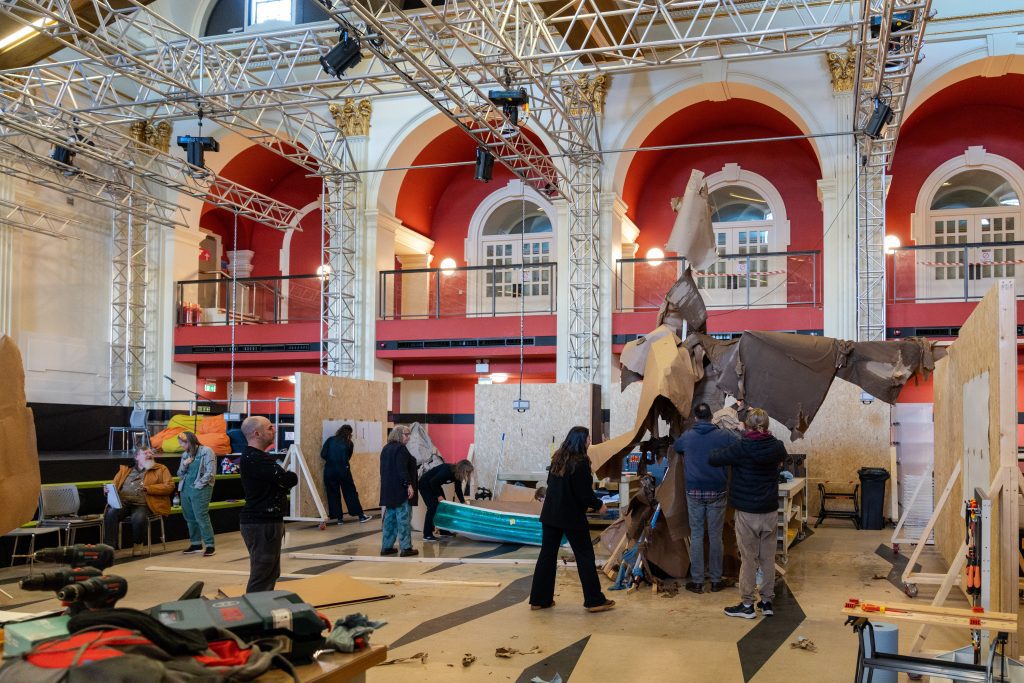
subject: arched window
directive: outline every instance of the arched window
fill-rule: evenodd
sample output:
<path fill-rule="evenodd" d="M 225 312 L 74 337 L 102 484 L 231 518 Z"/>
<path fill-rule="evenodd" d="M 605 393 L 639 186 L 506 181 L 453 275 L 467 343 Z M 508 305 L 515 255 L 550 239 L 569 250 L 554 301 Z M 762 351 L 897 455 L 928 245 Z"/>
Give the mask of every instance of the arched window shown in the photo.
<path fill-rule="evenodd" d="M 697 286 L 705 290 L 709 304 L 714 306 L 753 305 L 761 306 L 784 305 L 786 301 L 786 258 L 777 256 L 754 257 L 761 254 L 786 250 L 789 242 L 789 227 L 781 197 L 772 185 L 763 177 L 742 169 L 737 164 L 728 164 L 719 172 L 707 177 L 713 227 L 720 259 L 704 272 L 697 274 Z"/>
<path fill-rule="evenodd" d="M 922 187 L 914 217 L 915 237 L 918 243 L 946 247 L 916 251 L 918 298 L 957 298 L 981 296 L 994 279 L 1016 276 L 1016 246 L 998 246 L 1019 241 L 1022 215 L 1019 186 L 1024 177 L 1019 167 L 1005 158 L 990 154 L 980 147 L 971 147 L 961 156 L 951 160 L 936 169 Z"/>
<path fill-rule="evenodd" d="M 554 267 L 555 253 L 554 209 L 551 204 L 532 188 L 524 188 L 520 181 L 515 180 L 489 196 L 479 206 L 471 219 L 466 248 L 467 261 L 472 265 L 493 267 L 480 273 L 479 306 L 483 308 L 493 307 L 497 311 L 507 308 L 509 312 L 519 311 L 519 297 L 539 297 L 543 302 L 554 296 Z M 535 301 L 526 306 L 527 310 L 534 308 Z"/>

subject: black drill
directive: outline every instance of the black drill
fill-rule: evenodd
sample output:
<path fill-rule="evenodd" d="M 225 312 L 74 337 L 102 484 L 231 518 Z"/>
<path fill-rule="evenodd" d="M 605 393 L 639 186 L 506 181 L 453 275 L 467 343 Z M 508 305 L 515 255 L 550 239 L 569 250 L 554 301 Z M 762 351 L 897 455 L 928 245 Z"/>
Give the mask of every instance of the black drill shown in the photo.
<path fill-rule="evenodd" d="M 57 593 L 57 598 L 63 602 L 68 608 L 69 613 L 73 614 L 88 609 L 101 609 L 113 607 L 120 598 L 124 597 L 127 591 L 127 581 L 121 577 L 110 575 L 105 575 L 91 578 L 64 586 Z"/>
<path fill-rule="evenodd" d="M 51 572 L 47 572 L 23 579 L 20 583 L 20 588 L 28 591 L 47 590 L 58 591 L 66 586 L 100 576 L 102 571 L 93 567 L 75 567 L 77 568 L 61 569 Z"/>
<path fill-rule="evenodd" d="M 114 550 L 111 546 L 103 544 L 77 544 L 45 549 L 35 552 L 33 556 L 35 561 L 51 562 L 59 564 L 66 564 L 75 567 L 94 567 L 101 570 L 112 566 L 114 559 Z"/>

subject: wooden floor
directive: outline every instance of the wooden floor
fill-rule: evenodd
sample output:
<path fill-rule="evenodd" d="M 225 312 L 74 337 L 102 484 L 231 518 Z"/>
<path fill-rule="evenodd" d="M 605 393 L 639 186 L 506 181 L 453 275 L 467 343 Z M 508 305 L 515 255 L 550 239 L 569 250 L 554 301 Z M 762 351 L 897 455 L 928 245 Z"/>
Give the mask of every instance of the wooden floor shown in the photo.
<path fill-rule="evenodd" d="M 532 565 L 443 564 L 443 557 L 535 558 L 537 548 L 479 543 L 455 539 L 425 545 L 413 536 L 423 556 L 440 560 L 436 563 L 308 560 L 287 557 L 294 551 L 377 557 L 380 549 L 380 519 L 364 524 L 351 522 L 321 531 L 312 523 L 289 523 L 282 571 L 289 573 L 344 572 L 352 576 L 431 579 L 446 583 L 389 583 L 394 599 L 326 610 L 331 619 L 359 611 L 389 622 L 372 640 L 390 645 L 389 660 L 427 652 L 426 661 L 382 666 L 369 671 L 368 681 L 528 681 L 536 675 L 547 681 L 557 673 L 571 681 L 753 681 L 757 683 L 800 681 L 851 681 L 857 642 L 838 611 L 848 597 L 896 603 L 907 599 L 890 579 L 899 575 L 887 543 L 889 532 L 858 531 L 840 522 L 830 522 L 793 548 L 785 580 L 775 603 L 776 617 L 747 620 L 724 617 L 721 609 L 738 601 L 737 589 L 699 595 L 683 591 L 671 598 L 644 590 L 630 595 L 608 592 L 618 603 L 614 610 L 600 614 L 585 613 L 575 568 L 560 568 L 554 609 L 531 612 L 527 604 Z M 206 594 L 213 595 L 217 586 L 244 583 L 245 576 L 186 573 L 153 567 L 248 571 L 248 558 L 238 533 L 217 537 L 217 556 L 210 558 L 182 554 L 183 541 L 149 557 L 120 559 L 108 572 L 129 579 L 129 594 L 119 605 L 140 608 L 177 598 L 194 580 L 206 580 Z M 14 597 L 1 608 L 39 611 L 59 606 L 53 596 L 19 591 L 16 582 L 24 567 L 0 571 L 0 586 Z M 958 634 L 935 632 L 928 645 L 936 649 L 965 645 Z M 789 647 L 801 635 L 817 645 L 816 653 Z M 498 659 L 494 651 L 501 647 L 536 652 Z M 941 569 L 928 551 L 923 560 L 925 570 Z M 499 586 L 464 586 L 459 581 L 498 582 Z M 901 633 L 901 650 L 910 642 L 910 628 Z M 465 654 L 477 657 L 470 667 L 461 666 Z M 919 601 L 929 599 L 929 588 L 922 586 Z"/>

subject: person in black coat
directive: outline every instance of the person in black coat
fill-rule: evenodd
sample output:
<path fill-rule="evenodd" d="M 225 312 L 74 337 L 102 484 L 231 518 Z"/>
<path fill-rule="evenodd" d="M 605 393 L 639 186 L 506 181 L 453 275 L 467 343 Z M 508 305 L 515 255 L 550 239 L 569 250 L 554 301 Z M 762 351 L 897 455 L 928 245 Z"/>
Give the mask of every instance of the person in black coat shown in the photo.
<path fill-rule="evenodd" d="M 387 443 L 382 450 L 380 462 L 380 505 L 384 511 L 382 545 L 381 555 L 391 555 L 397 552 L 394 546 L 397 537 L 401 549 L 399 554 L 404 557 L 417 555 L 418 551 L 412 547 L 411 534 L 411 505 L 416 505 L 416 460 L 406 446 L 412 433 L 407 425 L 396 425 L 391 432 Z"/>
<path fill-rule="evenodd" d="M 772 616 L 774 595 L 779 469 L 786 456 L 785 445 L 769 432 L 769 417 L 763 409 L 751 408 L 746 417 L 747 430 L 739 442 L 711 453 L 708 463 L 713 466 L 731 466 L 730 501 L 735 510 L 734 522 L 741 561 L 739 586 L 741 601 L 738 605 L 724 608 L 725 615 L 749 619 L 757 618 L 757 608 L 766 616 Z M 759 587 L 755 578 L 758 567 L 762 573 L 762 581 Z M 755 604 L 755 592 L 760 589 L 761 600 Z"/>
<path fill-rule="evenodd" d="M 584 606 L 587 611 L 594 612 L 606 611 L 614 605 L 614 601 L 606 599 L 602 591 L 595 564 L 595 556 L 586 515 L 588 510 L 603 513 L 607 510 L 593 490 L 593 476 L 587 450 L 591 442 L 589 431 L 586 427 L 578 426 L 572 428 L 552 458 L 547 480 L 547 489 L 540 517 L 542 525 L 542 544 L 533 579 L 530 600 L 531 609 L 542 609 L 554 606 L 554 592 L 558 553 L 564 534 L 574 554 L 584 595 Z"/>
<path fill-rule="evenodd" d="M 353 430 L 351 425 L 345 424 L 340 427 L 334 436 L 328 438 L 321 449 L 320 457 L 324 462 L 323 477 L 330 518 L 336 519 L 339 526 L 343 521 L 343 513 L 339 488 L 344 498 L 348 513 L 362 522 L 369 522 L 371 518 L 364 513 L 350 468 L 350 462 L 355 448 L 352 438 Z M 325 528 L 325 524 L 321 523 L 321 528 Z"/>
<path fill-rule="evenodd" d="M 434 533 L 435 529 L 433 521 L 439 502 L 445 499 L 443 485 L 455 482 L 455 493 L 460 503 L 465 503 L 463 488 L 468 482 L 469 478 L 474 470 L 473 466 L 469 461 L 464 459 L 454 464 L 443 463 L 425 472 L 419 479 L 419 492 L 423 499 L 427 508 L 423 530 L 423 540 L 429 542 L 433 542 L 438 540 Z M 440 531 L 440 535 L 451 536 L 451 532 Z"/>

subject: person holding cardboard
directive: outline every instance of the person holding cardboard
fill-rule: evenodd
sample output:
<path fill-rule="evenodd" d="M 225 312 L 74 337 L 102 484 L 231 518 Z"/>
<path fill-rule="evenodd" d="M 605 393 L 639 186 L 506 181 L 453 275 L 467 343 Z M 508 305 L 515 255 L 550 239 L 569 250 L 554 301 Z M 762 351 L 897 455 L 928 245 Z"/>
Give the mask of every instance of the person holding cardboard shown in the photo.
<path fill-rule="evenodd" d="M 143 549 L 141 541 L 146 538 L 148 521 L 151 515 L 168 515 L 171 509 L 171 497 L 175 489 L 170 472 L 166 466 L 156 462 L 152 449 L 140 449 L 134 452 L 135 466 L 121 465 L 111 484 L 104 484 L 104 492 L 116 503 L 120 503 L 120 508 L 109 504 L 104 514 L 104 543 L 116 548 L 119 522 L 130 516 L 134 555 Z M 112 487 L 117 496 L 111 496 L 108 490 Z"/>

